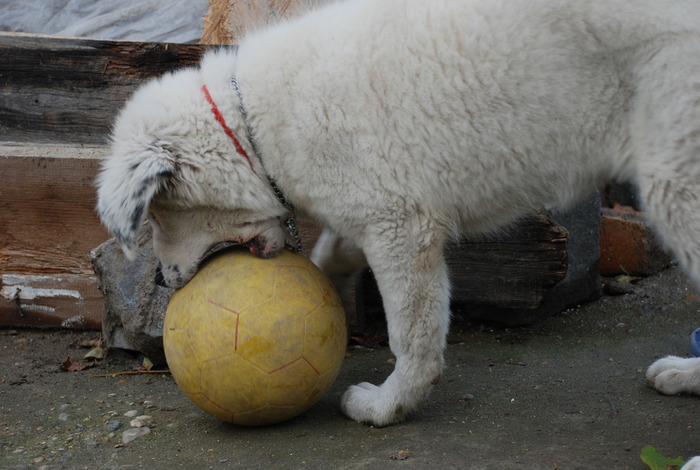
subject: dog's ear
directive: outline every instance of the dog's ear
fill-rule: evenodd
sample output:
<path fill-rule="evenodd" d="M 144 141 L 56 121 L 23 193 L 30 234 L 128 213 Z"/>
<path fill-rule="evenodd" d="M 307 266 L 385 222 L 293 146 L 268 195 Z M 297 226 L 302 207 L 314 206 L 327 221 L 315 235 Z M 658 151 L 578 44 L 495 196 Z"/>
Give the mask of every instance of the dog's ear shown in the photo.
<path fill-rule="evenodd" d="M 131 260 L 135 259 L 138 248 L 138 234 L 142 224 L 148 213 L 149 206 L 156 195 L 172 184 L 176 174 L 176 165 L 173 153 L 167 145 L 155 143 L 150 145 L 141 152 L 131 153 L 126 157 L 111 156 L 107 158 L 97 179 L 98 193 L 97 211 L 103 223 L 121 246 L 127 257 Z"/>

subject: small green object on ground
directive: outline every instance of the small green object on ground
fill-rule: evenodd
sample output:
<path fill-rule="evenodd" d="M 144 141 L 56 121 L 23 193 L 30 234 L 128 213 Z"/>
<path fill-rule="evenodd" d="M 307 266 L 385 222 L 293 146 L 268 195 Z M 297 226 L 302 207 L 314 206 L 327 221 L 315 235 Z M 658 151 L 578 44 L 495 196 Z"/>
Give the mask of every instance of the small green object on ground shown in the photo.
<path fill-rule="evenodd" d="M 671 459 L 660 454 L 655 447 L 649 445 L 642 449 L 640 457 L 643 462 L 649 466 L 650 470 L 668 470 L 679 469 L 686 463 L 682 457 Z"/>

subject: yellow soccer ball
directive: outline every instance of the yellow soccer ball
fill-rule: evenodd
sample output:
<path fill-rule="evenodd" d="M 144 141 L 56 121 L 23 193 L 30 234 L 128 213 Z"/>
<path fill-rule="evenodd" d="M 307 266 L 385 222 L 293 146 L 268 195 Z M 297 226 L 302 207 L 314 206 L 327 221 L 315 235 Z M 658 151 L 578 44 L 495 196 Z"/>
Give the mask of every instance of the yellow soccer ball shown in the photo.
<path fill-rule="evenodd" d="M 281 254 L 271 259 L 262 259 L 243 251 L 223 252 L 207 262 L 189 283 L 174 293 L 165 315 L 163 340 L 167 363 L 178 386 L 196 405 L 219 419 L 236 424 L 250 426 L 272 424 L 290 419 L 304 412 L 320 399 L 336 378 L 345 354 L 347 338 L 345 313 L 336 291 L 325 275 L 306 258 L 284 250 Z"/>

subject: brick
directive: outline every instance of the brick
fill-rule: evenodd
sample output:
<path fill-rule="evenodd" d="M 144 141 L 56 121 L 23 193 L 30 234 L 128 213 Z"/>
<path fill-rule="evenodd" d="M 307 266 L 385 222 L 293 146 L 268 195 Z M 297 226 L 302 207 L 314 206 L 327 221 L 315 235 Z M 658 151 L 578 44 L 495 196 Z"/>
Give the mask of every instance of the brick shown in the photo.
<path fill-rule="evenodd" d="M 653 232 L 646 222 L 644 214 L 626 206 L 617 206 L 613 208 L 603 208 L 600 233 L 600 254 L 599 273 L 604 276 L 613 276 L 623 274 L 646 276 L 660 271 L 670 264 L 671 258 L 660 246 Z"/>

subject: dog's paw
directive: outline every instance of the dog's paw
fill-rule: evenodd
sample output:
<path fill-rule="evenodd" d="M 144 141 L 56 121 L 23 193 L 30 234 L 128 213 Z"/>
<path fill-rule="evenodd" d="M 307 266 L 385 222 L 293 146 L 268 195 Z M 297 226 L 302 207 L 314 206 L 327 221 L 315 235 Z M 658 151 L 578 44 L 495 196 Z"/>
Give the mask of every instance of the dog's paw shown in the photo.
<path fill-rule="evenodd" d="M 387 426 L 401 421 L 406 418 L 406 413 L 401 404 L 396 402 L 391 394 L 387 392 L 386 386 L 377 386 L 366 382 L 349 387 L 342 397 L 341 404 L 342 411 L 350 418 L 356 421 L 361 422 L 379 427 Z"/>
<path fill-rule="evenodd" d="M 650 385 L 663 394 L 672 395 L 684 393 L 700 394 L 700 358 L 684 358 L 673 356 L 668 356 L 654 362 L 647 370 L 646 377 Z"/>

